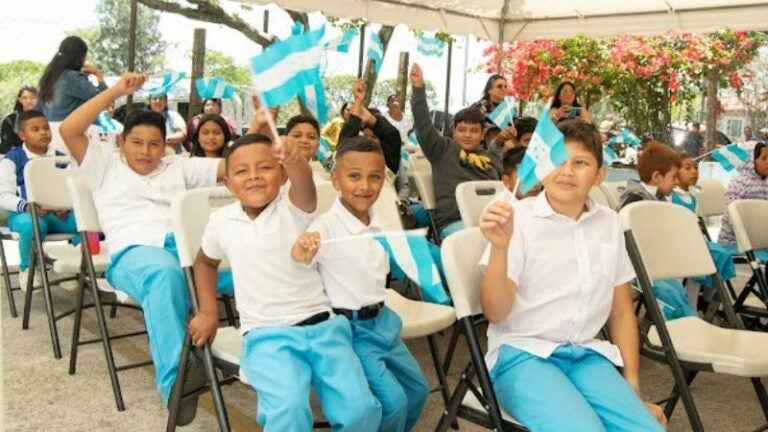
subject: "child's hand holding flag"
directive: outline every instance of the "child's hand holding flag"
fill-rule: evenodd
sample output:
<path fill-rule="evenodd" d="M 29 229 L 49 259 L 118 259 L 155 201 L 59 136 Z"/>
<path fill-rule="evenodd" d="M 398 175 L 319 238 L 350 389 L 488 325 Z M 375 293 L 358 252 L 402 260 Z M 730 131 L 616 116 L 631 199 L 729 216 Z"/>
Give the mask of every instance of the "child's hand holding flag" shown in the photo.
<path fill-rule="evenodd" d="M 291 255 L 294 261 L 301 263 L 308 264 L 313 260 L 319 249 L 321 242 L 320 234 L 317 232 L 305 232 L 297 238 L 292 249 Z"/>

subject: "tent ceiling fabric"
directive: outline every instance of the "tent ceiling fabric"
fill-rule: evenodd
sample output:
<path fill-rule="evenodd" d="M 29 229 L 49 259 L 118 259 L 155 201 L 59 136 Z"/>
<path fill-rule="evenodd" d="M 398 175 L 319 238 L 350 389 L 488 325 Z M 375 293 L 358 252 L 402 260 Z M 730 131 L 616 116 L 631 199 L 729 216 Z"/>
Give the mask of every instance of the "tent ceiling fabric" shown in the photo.
<path fill-rule="evenodd" d="M 403 24 L 422 30 L 439 30 L 456 35 L 472 34 L 481 38 L 498 41 L 500 36 L 501 16 L 505 14 L 503 40 L 545 38 L 564 38 L 579 34 L 590 36 L 606 36 L 624 33 L 645 34 L 676 30 L 696 32 L 714 31 L 725 26 L 742 30 L 768 30 L 768 2 L 749 0 L 731 1 L 725 0 L 477 0 L 280 0 L 274 3 L 283 8 L 306 12 L 322 11 L 326 15 L 352 19 L 363 17 L 374 23 L 393 25 Z M 238 0 L 245 3 L 267 4 L 260 0 Z"/>

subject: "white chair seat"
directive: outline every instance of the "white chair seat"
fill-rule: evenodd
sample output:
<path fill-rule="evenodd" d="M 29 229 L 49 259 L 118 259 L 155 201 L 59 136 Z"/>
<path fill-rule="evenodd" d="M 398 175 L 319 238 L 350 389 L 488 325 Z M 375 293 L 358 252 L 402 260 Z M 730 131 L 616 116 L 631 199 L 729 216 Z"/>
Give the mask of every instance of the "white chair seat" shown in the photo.
<path fill-rule="evenodd" d="M 467 407 L 483 412 L 487 412 L 486 408 L 485 408 L 475 396 L 473 392 L 468 391 L 463 399 L 462 404 Z M 501 414 L 503 420 L 514 424 L 519 426 L 523 425 L 519 422 L 502 408 L 499 406 Z"/>
<path fill-rule="evenodd" d="M 75 246 L 67 244 L 46 246 L 45 251 L 46 255 L 55 260 L 53 266 L 54 271 L 58 273 L 71 273 L 76 274 L 80 272 L 81 267 L 82 253 L 79 245 Z M 105 243 L 102 242 L 102 253 L 93 256 L 93 262 L 96 273 L 104 272 L 108 263 L 109 256 L 106 251 Z"/>
<path fill-rule="evenodd" d="M 757 377 L 768 376 L 768 357 L 765 350 L 768 345 L 768 334 L 760 332 L 722 328 L 709 323 L 697 317 L 686 317 L 666 322 L 677 356 L 683 361 L 711 364 L 714 372 L 723 373 L 745 377 Z M 660 346 L 661 342 L 654 325 L 648 333 L 649 340 L 653 345 Z"/>
<path fill-rule="evenodd" d="M 410 339 L 428 336 L 451 326 L 455 322 L 456 316 L 453 307 L 420 301 L 416 301 L 405 298 L 393 289 L 387 289 L 387 296 L 385 300 L 385 305 L 398 314 L 402 321 L 403 325 L 400 335 L 402 339 Z"/>
<path fill-rule="evenodd" d="M 114 294 L 116 297 L 118 302 L 122 304 L 131 305 L 141 307 L 140 303 L 139 303 L 129 295 L 125 292 L 120 290 L 115 289 L 106 279 L 101 278 L 97 279 L 99 292 L 100 291 Z"/>
<path fill-rule="evenodd" d="M 242 349 L 242 338 L 240 332 L 237 328 L 230 326 L 225 327 L 220 327 L 217 332 L 215 339 L 211 346 L 213 356 L 229 363 L 239 366 Z M 238 372 L 239 381 L 249 385 L 246 375 Z"/>

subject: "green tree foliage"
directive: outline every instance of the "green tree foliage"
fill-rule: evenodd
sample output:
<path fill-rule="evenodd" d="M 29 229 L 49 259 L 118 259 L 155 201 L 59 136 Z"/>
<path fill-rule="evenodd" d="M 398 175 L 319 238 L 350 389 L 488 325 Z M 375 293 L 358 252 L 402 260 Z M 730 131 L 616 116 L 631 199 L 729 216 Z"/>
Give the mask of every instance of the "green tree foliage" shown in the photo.
<path fill-rule="evenodd" d="M 348 101 L 352 101 L 352 96 L 351 89 L 352 85 L 358 78 L 354 75 L 338 75 L 324 78 L 326 93 L 327 98 L 333 112 L 337 112 L 343 103 Z M 381 80 L 375 85 L 369 106 L 374 107 L 384 106 L 386 103 L 386 98 L 391 94 L 396 94 L 397 79 Z M 431 108 L 437 108 L 437 94 L 432 83 L 426 82 L 427 98 L 427 102 Z M 404 112 L 409 113 L 410 109 L 406 108 Z M 407 96 L 405 100 L 409 100 Z"/>
<path fill-rule="evenodd" d="M 18 60 L 11 62 L 0 64 L 0 114 L 4 115 L 12 111 L 19 90 L 21 86 L 26 85 L 36 86 L 40 78 L 45 67 L 45 64 L 24 60 Z"/>
<path fill-rule="evenodd" d="M 205 71 L 204 76 L 209 77 L 218 76 L 227 82 L 237 86 L 249 86 L 251 73 L 248 67 L 235 65 L 233 58 L 215 50 L 207 50 L 205 54 Z"/>

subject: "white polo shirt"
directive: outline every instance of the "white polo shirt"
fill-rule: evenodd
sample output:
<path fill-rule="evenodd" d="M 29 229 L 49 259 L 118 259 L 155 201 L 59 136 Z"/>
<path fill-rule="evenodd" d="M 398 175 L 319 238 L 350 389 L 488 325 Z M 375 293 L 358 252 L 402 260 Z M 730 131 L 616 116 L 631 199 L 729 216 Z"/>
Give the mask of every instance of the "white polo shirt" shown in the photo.
<path fill-rule="evenodd" d="M 201 249 L 208 257 L 219 260 L 226 258 L 230 261 L 235 289 L 235 297 L 243 334 L 254 328 L 292 325 L 321 312 L 330 311 L 330 304 L 323 290 L 321 278 L 316 268 L 297 263 L 291 257 L 291 251 L 297 237 L 305 231 L 310 222 L 309 215 L 297 208 L 283 194 L 279 194 L 254 220 L 247 216 L 239 202 L 235 202 L 212 213 L 201 241 Z"/>
<path fill-rule="evenodd" d="M 177 193 L 193 188 L 215 186 L 220 159 L 200 158 L 185 158 L 174 155 L 164 157 L 154 172 L 147 175 L 141 175 L 132 170 L 119 152 L 106 151 L 101 144 L 98 134 L 90 134 L 88 148 L 80 166 L 83 177 L 93 193 L 94 201 L 101 226 L 105 234 L 108 249 L 111 255 L 126 247 L 134 245 L 163 246 L 166 235 L 172 231 L 170 207 L 172 200 Z"/>
<path fill-rule="evenodd" d="M 633 280 L 635 274 L 627 253 L 620 221 L 617 214 L 611 210 L 598 205 L 590 198 L 587 202 L 588 211 L 581 215 L 578 221 L 556 213 L 548 203 L 545 191 L 535 198 L 514 202 L 514 230 L 508 253 L 508 276 L 518 286 L 512 310 L 503 322 L 489 325 L 487 362 L 489 369 L 495 364 L 500 347 L 506 344 L 543 358 L 548 358 L 558 346 L 570 344 L 591 348 L 619 366 L 624 364 L 617 346 L 595 338 L 608 319 L 612 306 L 615 287 Z M 484 269 L 487 265 L 491 250 L 489 245 L 479 263 Z"/>
<path fill-rule="evenodd" d="M 362 237 L 358 239 L 352 239 L 321 245 L 313 261 L 318 267 L 327 294 L 333 307 L 354 310 L 384 301 L 386 294 L 386 278 L 389 271 L 389 263 L 388 256 L 383 247 L 378 241 L 370 237 Z M 321 241 L 370 233 L 382 232 L 381 220 L 374 208 L 370 209 L 371 220 L 369 226 L 365 225 L 345 208 L 338 197 L 329 211 L 316 219 L 307 230 L 320 232 Z"/>

